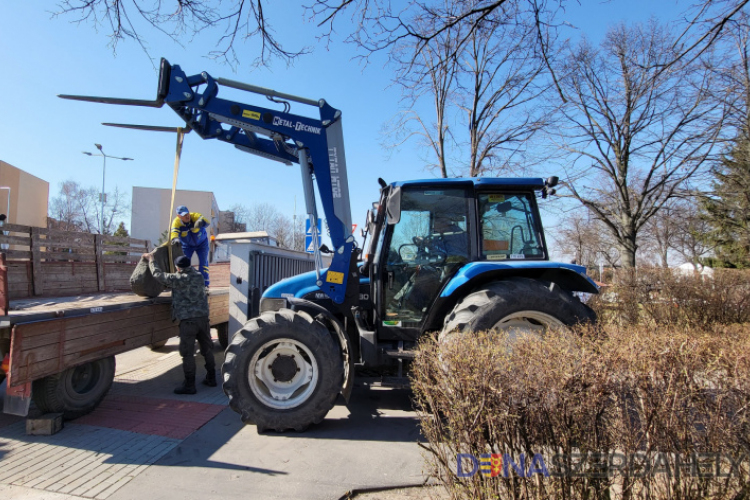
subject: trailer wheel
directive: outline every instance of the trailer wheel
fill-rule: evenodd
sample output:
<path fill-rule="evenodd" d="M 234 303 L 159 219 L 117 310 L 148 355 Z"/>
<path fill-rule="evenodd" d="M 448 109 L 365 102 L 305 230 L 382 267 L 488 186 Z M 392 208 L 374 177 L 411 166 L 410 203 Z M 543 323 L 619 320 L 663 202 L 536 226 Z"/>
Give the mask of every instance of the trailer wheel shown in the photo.
<path fill-rule="evenodd" d="M 91 412 L 103 399 L 111 387 L 115 373 L 115 356 L 110 357 L 83 364 L 33 382 L 32 393 L 34 402 L 39 409 L 46 413 L 63 413 L 64 420 L 71 420 Z"/>
<path fill-rule="evenodd" d="M 582 323 L 591 323 L 596 321 L 596 314 L 578 299 L 568 292 L 553 284 L 528 278 L 517 277 L 493 283 L 468 295 L 459 301 L 445 321 L 440 337 L 442 342 L 455 335 L 490 330 L 507 330 L 511 336 L 510 343 L 518 335 L 529 334 L 542 337 L 548 328 L 571 326 Z"/>
<path fill-rule="evenodd" d="M 228 333 L 228 322 L 224 322 L 215 326 L 217 332 L 218 340 L 222 348 L 222 349 L 226 350 L 228 346 L 229 342 Z"/>
<path fill-rule="evenodd" d="M 321 422 L 333 406 L 343 382 L 343 364 L 337 347 L 327 328 L 306 313 L 283 309 L 277 312 L 267 312 L 247 323 L 244 328 L 235 334 L 227 350 L 223 367 L 223 389 L 229 399 L 229 406 L 241 416 L 244 423 L 257 425 L 258 433 L 269 430 L 282 431 L 289 429 L 302 431 L 310 425 Z"/>

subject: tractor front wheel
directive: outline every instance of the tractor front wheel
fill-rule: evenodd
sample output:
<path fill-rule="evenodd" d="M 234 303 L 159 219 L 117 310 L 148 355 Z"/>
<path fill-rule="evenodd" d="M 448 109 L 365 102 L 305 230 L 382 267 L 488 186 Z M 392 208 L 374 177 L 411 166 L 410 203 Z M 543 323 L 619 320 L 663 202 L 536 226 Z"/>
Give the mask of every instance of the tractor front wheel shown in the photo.
<path fill-rule="evenodd" d="M 240 415 L 245 423 L 257 425 L 258 432 L 269 430 L 283 431 L 289 429 L 302 431 L 312 424 L 319 423 L 331 409 L 343 383 L 343 364 L 337 347 L 328 329 L 306 313 L 283 309 L 277 312 L 267 312 L 249 321 L 244 328 L 235 334 L 227 349 L 223 366 L 223 388 L 229 399 L 229 406 Z"/>

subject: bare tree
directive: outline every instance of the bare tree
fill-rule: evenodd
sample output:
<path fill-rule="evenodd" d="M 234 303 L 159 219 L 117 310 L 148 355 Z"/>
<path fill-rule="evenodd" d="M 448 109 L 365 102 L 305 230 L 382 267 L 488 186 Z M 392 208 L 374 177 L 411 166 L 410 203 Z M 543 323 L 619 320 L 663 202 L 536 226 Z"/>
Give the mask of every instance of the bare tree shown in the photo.
<path fill-rule="evenodd" d="M 671 199 L 662 206 L 662 208 L 647 221 L 643 227 L 643 234 L 645 242 L 639 246 L 646 254 L 654 255 L 659 265 L 664 268 L 669 268 L 669 257 L 672 250 L 677 248 L 677 241 L 680 228 L 681 205 L 677 199 Z M 646 257 L 641 256 L 642 259 Z"/>
<path fill-rule="evenodd" d="M 452 93 L 455 89 L 455 80 L 457 76 L 458 58 L 446 57 L 453 49 L 452 31 L 438 37 L 415 58 L 411 51 L 412 47 L 407 45 L 395 53 L 394 58 L 397 62 L 398 71 L 394 82 L 402 88 L 401 115 L 391 129 L 385 131 L 396 138 L 396 145 L 400 145 L 413 137 L 419 137 L 420 151 L 429 151 L 434 157 L 424 158 L 428 169 L 438 170 L 441 178 L 449 177 L 448 158 L 452 143 L 448 117 Z M 428 117 L 418 111 L 418 103 L 425 99 L 431 99 L 434 116 Z M 416 123 L 416 131 L 412 125 Z"/>
<path fill-rule="evenodd" d="M 56 13 L 77 22 L 90 22 L 98 29 L 103 27 L 114 49 L 123 39 L 133 39 L 147 52 L 145 31 L 155 30 L 178 41 L 209 29 L 218 29 L 220 34 L 216 43 L 217 49 L 209 54 L 236 64 L 240 60 L 235 48 L 238 41 L 259 40 L 261 45 L 255 64 L 267 64 L 273 57 L 289 62 L 308 52 L 308 47 L 289 51 L 276 36 L 269 20 L 264 0 L 237 0 L 230 2 L 213 2 L 209 0 L 61 0 Z M 336 32 L 335 23 L 346 26 L 344 36 L 364 49 L 366 54 L 375 51 L 390 51 L 398 42 L 409 41 L 416 44 L 419 52 L 446 32 L 461 26 L 462 37 L 456 47 L 460 49 L 484 23 L 495 21 L 502 9 L 511 6 L 523 6 L 533 14 L 538 33 L 555 26 L 554 15 L 556 10 L 568 4 L 571 0 L 475 0 L 459 2 L 460 10 L 450 11 L 443 0 L 414 0 L 407 2 L 392 2 L 388 0 L 311 0 L 301 13 L 318 23 L 323 38 L 330 40 Z M 684 15 L 685 22 L 679 41 L 684 44 L 684 57 L 695 57 L 716 41 L 729 21 L 746 7 L 750 0 L 697 0 Z M 548 46 L 542 36 L 536 42 L 549 67 Z M 424 16 L 434 17 L 438 22 L 430 24 L 419 23 Z"/>
<path fill-rule="evenodd" d="M 238 0 L 230 2 L 212 2 L 208 0 L 180 0 L 164 1 L 142 0 L 61 0 L 55 15 L 64 15 L 76 22 L 91 22 L 96 28 L 106 27 L 112 48 L 116 50 L 117 44 L 124 39 L 133 39 L 148 53 L 142 23 L 176 41 L 180 41 L 184 36 L 191 37 L 209 29 L 218 29 L 221 33 L 216 43 L 217 49 L 210 52 L 210 56 L 223 59 L 231 64 L 240 63 L 236 48 L 238 40 L 259 39 L 261 48 L 253 64 L 267 64 L 271 58 L 278 58 L 289 62 L 310 51 L 306 48 L 292 51 L 285 49 L 277 39 L 264 7 L 264 0 Z"/>
<path fill-rule="evenodd" d="M 414 135 L 419 137 L 424 150 L 430 153 L 426 168 L 438 170 L 441 177 L 491 175 L 509 170 L 516 156 L 523 151 L 529 140 L 544 124 L 541 107 L 531 105 L 544 89 L 538 82 L 544 67 L 543 60 L 535 50 L 537 35 L 529 13 L 519 11 L 515 3 L 509 3 L 493 22 L 486 22 L 467 39 L 462 34 L 460 25 L 441 33 L 424 45 L 409 41 L 396 45 L 391 55 L 399 70 L 393 82 L 403 88 L 402 115 L 391 131 L 400 145 Z M 465 4 L 457 0 L 445 0 L 444 7 L 456 15 Z M 424 15 L 418 22 L 433 25 L 440 22 L 440 17 Z M 432 106 L 419 106 L 420 102 L 429 100 Z"/>
<path fill-rule="evenodd" d="M 95 187 L 85 188 L 73 180 L 68 180 L 60 184 L 60 193 L 50 201 L 50 216 L 58 221 L 60 229 L 68 231 L 81 231 L 93 233 L 112 234 L 113 230 L 119 224 L 119 220 L 127 213 L 128 207 L 125 196 L 116 187 L 113 193 L 107 193 L 105 197 L 104 212 L 103 217 L 101 211 L 100 192 Z"/>
<path fill-rule="evenodd" d="M 525 17 L 515 8 L 502 8 L 503 19 L 475 28 L 467 44 L 467 48 L 459 55 L 463 60 L 460 70 L 458 99 L 460 107 L 465 112 L 468 131 L 469 162 L 465 170 L 469 176 L 490 175 L 509 171 L 514 158 L 543 126 L 545 121 L 540 111 L 541 107 L 533 103 L 545 89 L 539 85 L 539 77 L 544 68 L 543 61 L 535 50 L 536 35 L 532 26 L 522 21 Z"/>
<path fill-rule="evenodd" d="M 705 169 L 712 157 L 722 126 L 722 109 L 710 101 L 707 89 L 711 84 L 711 75 L 702 65 L 676 62 L 684 48 L 675 43 L 668 29 L 652 21 L 646 25 L 620 26 L 610 30 L 600 48 L 594 48 L 585 40 L 569 53 L 566 63 L 561 69 L 561 85 L 567 101 L 561 108 L 561 123 L 558 147 L 567 155 L 566 178 L 567 195 L 576 199 L 602 221 L 617 243 L 625 266 L 635 266 L 638 237 L 645 225 L 668 201 L 679 193 L 686 181 Z"/>
<path fill-rule="evenodd" d="M 245 223 L 247 231 L 263 231 L 275 239 L 279 247 L 297 250 L 304 250 L 305 233 L 302 220 L 297 220 L 296 228 L 291 219 L 282 214 L 272 205 L 268 203 L 260 203 L 248 207 L 241 204 L 236 204 L 229 208 L 235 215 L 235 223 Z"/>
<path fill-rule="evenodd" d="M 604 229 L 603 224 L 596 219 L 585 214 L 576 213 L 561 217 L 561 225 L 553 233 L 553 237 L 561 252 L 580 265 L 590 268 L 602 264 L 612 267 L 618 266 L 620 261 L 619 252 L 608 233 Z"/>
<path fill-rule="evenodd" d="M 712 230 L 711 225 L 701 214 L 699 209 L 697 197 L 693 197 L 684 201 L 679 207 L 679 211 L 676 215 L 676 232 L 673 244 L 673 247 L 678 254 L 682 256 L 684 260 L 695 265 L 702 263 L 702 260 L 709 256 L 715 248 L 715 244 L 707 240 L 705 236 Z"/>

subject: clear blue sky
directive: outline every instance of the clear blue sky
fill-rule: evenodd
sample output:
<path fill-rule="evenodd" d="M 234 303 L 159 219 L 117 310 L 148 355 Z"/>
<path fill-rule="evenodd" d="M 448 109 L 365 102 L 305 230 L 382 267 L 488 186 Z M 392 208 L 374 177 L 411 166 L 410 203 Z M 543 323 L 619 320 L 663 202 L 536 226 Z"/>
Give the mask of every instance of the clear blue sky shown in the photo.
<path fill-rule="evenodd" d="M 95 151 L 94 143 L 102 144 L 107 154 L 135 158 L 135 162 L 108 161 L 106 178 L 107 192 L 117 186 L 130 197 L 133 186 L 171 188 L 175 143 L 174 135 L 102 127 L 101 121 L 176 126 L 182 123 L 169 108 L 152 109 L 73 102 L 56 98 L 61 93 L 154 99 L 158 74 L 140 47 L 130 39 L 120 43 L 114 55 L 104 28 L 97 32 L 91 23 L 71 24 L 71 17 L 50 18 L 57 5 L 52 1 L 8 1 L 0 3 L 0 57 L 3 76 L 3 119 L 0 123 L 0 159 L 49 182 L 51 197 L 57 194 L 60 182 L 71 179 L 85 186 L 101 187 L 102 159 L 84 156 L 81 151 Z M 188 74 L 207 73 L 312 98 L 324 98 L 343 113 L 353 219 L 361 228 L 366 210 L 378 194 L 377 177 L 388 181 L 429 177 L 411 143 L 387 157 L 381 149 L 381 128 L 398 112 L 399 90 L 389 87 L 391 71 L 378 56 L 365 68 L 352 59 L 358 52 L 342 42 L 345 26 L 328 50 L 315 42 L 316 27 L 302 20 L 302 10 L 296 2 L 269 2 L 270 18 L 279 39 L 292 49 L 311 44 L 316 50 L 290 67 L 277 61 L 272 68 L 250 68 L 257 46 L 245 42 L 237 45 L 243 64 L 234 73 L 231 68 L 205 57 L 218 35 L 213 32 L 180 46 L 156 31 L 146 31 L 149 53 L 180 65 Z M 272 203 L 281 212 L 291 217 L 296 194 L 298 216 L 304 212 L 299 169 L 256 158 L 217 141 L 203 141 L 194 134 L 186 136 L 177 189 L 213 191 L 222 211 L 234 204 Z M 661 0 L 616 0 L 600 2 L 583 0 L 581 7 L 571 0 L 563 18 L 598 42 L 608 25 L 621 21 L 644 21 L 651 15 L 675 15 L 689 1 Z M 246 93 L 225 89 L 219 95 L 241 101 L 247 99 Z M 292 112 L 302 113 L 302 108 L 293 105 Z M 567 30 L 568 36 L 576 36 L 576 30 Z"/>

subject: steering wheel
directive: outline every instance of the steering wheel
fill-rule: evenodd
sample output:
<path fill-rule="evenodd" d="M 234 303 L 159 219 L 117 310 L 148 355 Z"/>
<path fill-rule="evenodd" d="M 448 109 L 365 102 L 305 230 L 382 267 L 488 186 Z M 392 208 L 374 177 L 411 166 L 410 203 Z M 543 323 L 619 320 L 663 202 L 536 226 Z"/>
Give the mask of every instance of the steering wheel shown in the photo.
<path fill-rule="evenodd" d="M 422 265 L 439 265 L 445 262 L 448 257 L 447 253 L 436 246 L 436 237 L 427 235 L 423 237 L 419 236 L 412 237 L 413 242 L 418 248 L 418 260 L 420 260 Z"/>

